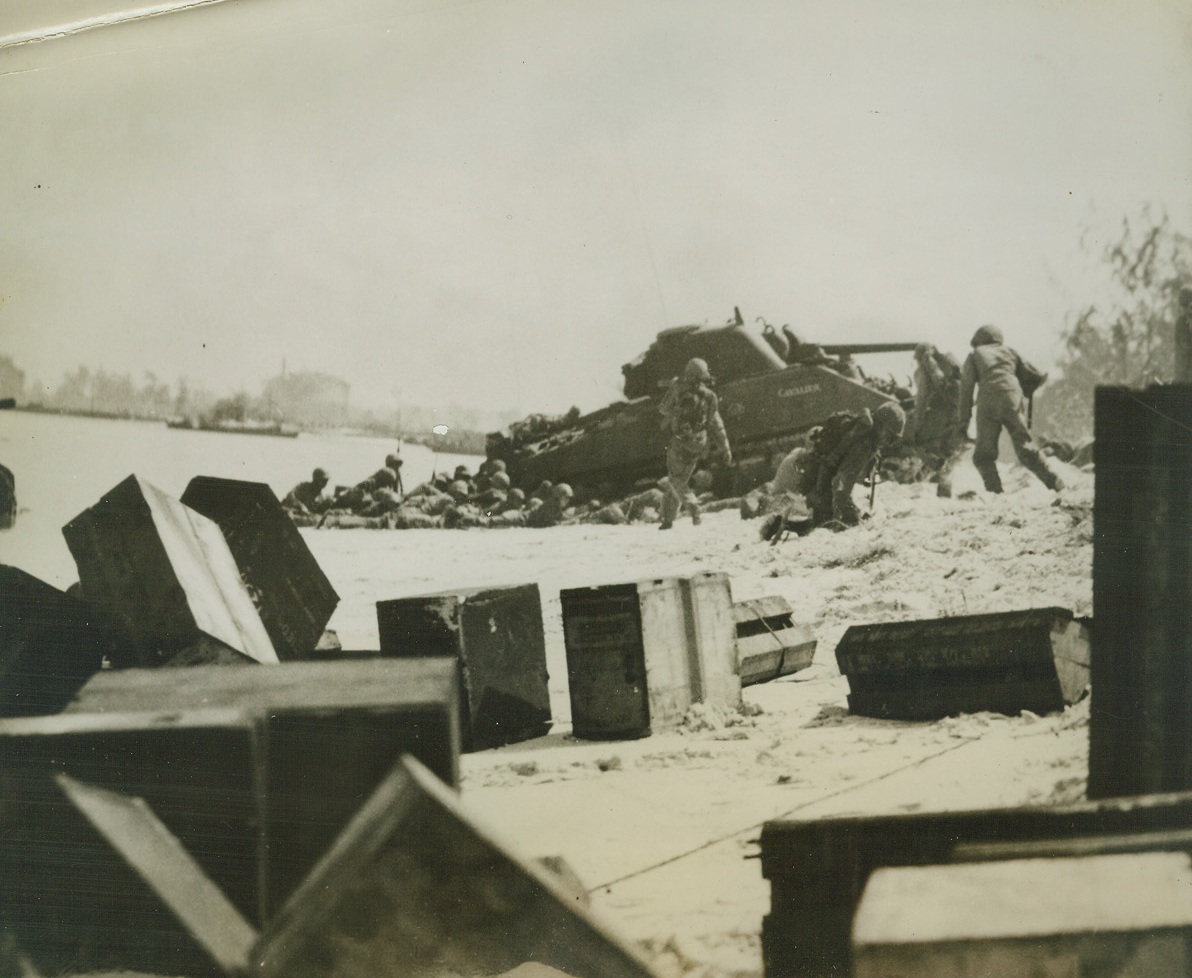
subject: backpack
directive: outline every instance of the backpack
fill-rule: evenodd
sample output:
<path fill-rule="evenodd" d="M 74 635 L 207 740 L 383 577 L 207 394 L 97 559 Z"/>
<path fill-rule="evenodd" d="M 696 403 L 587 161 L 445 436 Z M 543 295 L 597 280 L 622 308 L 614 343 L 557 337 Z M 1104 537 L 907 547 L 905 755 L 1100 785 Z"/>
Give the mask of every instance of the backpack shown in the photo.
<path fill-rule="evenodd" d="M 1048 378 L 1048 374 L 1040 370 L 1019 356 L 1016 368 L 1016 377 L 1025 398 L 1030 399 Z"/>
<path fill-rule="evenodd" d="M 812 434 L 809 445 L 810 452 L 800 480 L 800 490 L 805 496 L 814 491 L 823 474 L 832 471 L 839 462 L 847 445 L 855 434 L 863 429 L 872 427 L 872 420 L 867 413 L 861 414 L 842 411 L 832 415 Z"/>

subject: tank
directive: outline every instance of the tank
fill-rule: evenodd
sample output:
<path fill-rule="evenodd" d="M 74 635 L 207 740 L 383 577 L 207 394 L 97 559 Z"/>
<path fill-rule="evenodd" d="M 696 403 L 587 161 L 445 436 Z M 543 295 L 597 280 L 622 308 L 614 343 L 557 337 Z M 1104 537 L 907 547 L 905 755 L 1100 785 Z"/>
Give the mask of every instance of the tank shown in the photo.
<path fill-rule="evenodd" d="M 582 416 L 577 410 L 556 418 L 534 415 L 487 436 L 486 455 L 504 460 L 513 484 L 530 490 L 544 480 L 570 483 L 580 498 L 598 495 L 607 499 L 665 475 L 665 438 L 658 405 L 670 382 L 693 356 L 705 359 L 713 375 L 721 412 L 736 461 L 731 470 L 718 475 L 720 490 L 742 492 L 770 477 L 777 458 L 799 442 L 801 436 L 836 412 L 871 410 L 886 402 L 906 400 L 910 392 L 866 381 L 851 359 L 854 354 L 914 351 L 915 343 L 813 345 L 801 341 L 787 326 L 782 333 L 765 323 L 760 331 L 747 327 L 738 309 L 732 320 L 721 326 L 685 325 L 661 331 L 647 350 L 623 367 L 625 399 Z"/>

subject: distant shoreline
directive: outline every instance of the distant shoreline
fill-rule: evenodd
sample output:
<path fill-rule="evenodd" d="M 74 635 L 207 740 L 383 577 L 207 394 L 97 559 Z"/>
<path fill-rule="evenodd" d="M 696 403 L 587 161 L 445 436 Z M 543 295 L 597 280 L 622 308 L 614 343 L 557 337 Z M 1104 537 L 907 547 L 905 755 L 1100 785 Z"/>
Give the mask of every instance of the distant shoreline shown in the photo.
<path fill-rule="evenodd" d="M 371 437 L 394 438 L 402 442 L 421 445 L 435 451 L 466 455 L 485 455 L 486 435 L 481 432 L 466 430 L 453 430 L 443 435 L 427 435 L 420 433 L 397 432 L 382 425 L 361 424 L 344 426 L 334 430 L 347 430 Z M 178 420 L 174 415 L 149 414 L 127 411 L 113 411 L 98 409 L 76 409 L 56 407 L 34 402 L 12 406 L 11 410 L 28 413 L 110 420 L 154 422 L 168 425 Z M 320 432 L 322 428 L 303 428 L 284 420 L 280 423 L 287 428 L 293 427 L 298 431 Z M 211 430 L 197 427 L 192 430 Z"/>

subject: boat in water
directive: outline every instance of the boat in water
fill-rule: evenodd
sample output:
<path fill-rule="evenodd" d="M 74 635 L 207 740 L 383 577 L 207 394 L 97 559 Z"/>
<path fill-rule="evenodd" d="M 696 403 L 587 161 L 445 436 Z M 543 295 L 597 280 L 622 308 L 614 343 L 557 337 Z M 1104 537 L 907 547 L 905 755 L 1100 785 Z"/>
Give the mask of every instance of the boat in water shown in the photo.
<path fill-rule="evenodd" d="M 299 434 L 299 429 L 281 422 L 272 421 L 238 420 L 229 419 L 215 420 L 200 418 L 180 418 L 166 421 L 167 426 L 174 429 L 228 433 L 247 434 L 294 438 Z"/>

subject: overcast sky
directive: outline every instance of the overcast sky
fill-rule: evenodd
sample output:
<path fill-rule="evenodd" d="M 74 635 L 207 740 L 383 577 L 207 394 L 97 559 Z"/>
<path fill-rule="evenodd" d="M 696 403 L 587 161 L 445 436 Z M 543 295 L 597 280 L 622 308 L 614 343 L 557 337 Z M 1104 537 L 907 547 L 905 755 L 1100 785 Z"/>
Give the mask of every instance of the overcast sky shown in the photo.
<path fill-rule="evenodd" d="M 1105 273 L 1079 246 L 1086 229 L 1093 251 L 1147 203 L 1192 226 L 1192 10 L 1183 0 L 734 2 L 711 0 L 229 0 L 197 9 L 0 48 L 0 346 L 34 377 L 53 383 L 77 363 L 198 380 L 220 390 L 251 389 L 281 368 L 326 370 L 351 382 L 356 404 L 457 403 L 530 411 L 596 407 L 619 395 L 620 368 L 667 326 L 762 316 L 820 342 L 927 339 L 962 356 L 974 327 L 995 321 L 1026 356 L 1049 365 L 1066 312 L 1095 296 Z M 10 0 L 0 7 L 0 38 L 136 5 L 105 0 Z"/>

